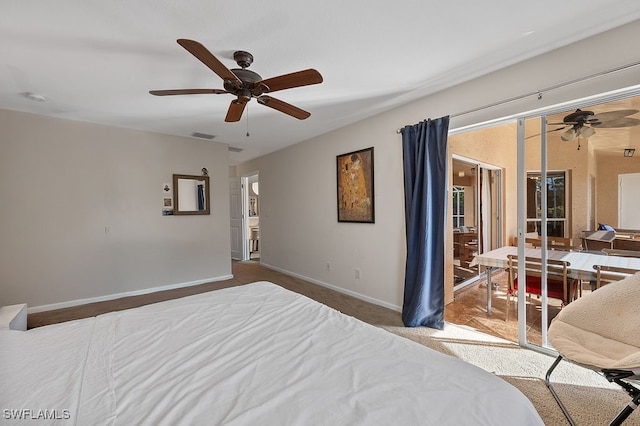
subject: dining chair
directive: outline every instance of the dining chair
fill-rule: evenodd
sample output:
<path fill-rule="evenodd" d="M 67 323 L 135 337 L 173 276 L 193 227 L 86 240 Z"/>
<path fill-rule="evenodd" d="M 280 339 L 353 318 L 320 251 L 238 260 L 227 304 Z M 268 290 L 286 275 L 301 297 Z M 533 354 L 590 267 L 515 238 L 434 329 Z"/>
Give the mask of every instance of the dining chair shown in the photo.
<path fill-rule="evenodd" d="M 547 296 L 553 298 L 561 300 L 563 306 L 567 304 L 575 298 L 577 286 L 576 281 L 568 278 L 568 268 L 571 262 L 559 260 L 549 259 L 547 261 L 546 279 L 547 285 Z M 525 257 L 525 263 L 526 281 L 525 292 L 529 294 L 542 295 L 542 283 L 543 267 L 541 259 L 533 257 Z M 510 300 L 511 296 L 517 295 L 517 291 L 519 282 L 518 277 L 518 256 L 514 255 L 508 255 L 508 283 L 506 317 L 508 319 Z"/>
<path fill-rule="evenodd" d="M 640 269 L 632 268 L 620 267 L 601 265 L 596 264 L 592 266 L 596 271 L 596 284 L 595 288 L 598 289 L 603 285 L 622 280 L 628 276 L 640 271 Z"/>
<path fill-rule="evenodd" d="M 609 248 L 605 248 L 601 250 L 601 251 L 608 255 L 614 256 L 631 257 L 640 258 L 640 251 L 636 250 L 616 249 Z"/>
<path fill-rule="evenodd" d="M 558 237 L 552 236 L 547 236 L 547 248 L 553 250 L 561 250 L 570 251 L 574 249 L 573 243 L 571 238 Z M 540 248 L 542 245 L 542 240 L 539 238 L 525 238 L 525 243 L 529 243 L 535 248 Z"/>

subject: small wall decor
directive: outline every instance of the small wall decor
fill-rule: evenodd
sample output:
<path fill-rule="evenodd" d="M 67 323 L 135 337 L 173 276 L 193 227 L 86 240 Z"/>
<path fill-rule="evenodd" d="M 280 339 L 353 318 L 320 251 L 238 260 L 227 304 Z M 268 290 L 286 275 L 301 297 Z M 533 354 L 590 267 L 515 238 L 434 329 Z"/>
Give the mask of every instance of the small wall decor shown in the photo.
<path fill-rule="evenodd" d="M 338 222 L 375 223 L 374 194 L 374 147 L 364 149 L 337 156 L 337 194 Z"/>
<path fill-rule="evenodd" d="M 171 184 L 167 183 L 164 183 L 162 189 L 163 193 L 164 191 L 163 197 L 162 216 L 168 216 L 173 215 L 173 196 L 172 191 Z"/>

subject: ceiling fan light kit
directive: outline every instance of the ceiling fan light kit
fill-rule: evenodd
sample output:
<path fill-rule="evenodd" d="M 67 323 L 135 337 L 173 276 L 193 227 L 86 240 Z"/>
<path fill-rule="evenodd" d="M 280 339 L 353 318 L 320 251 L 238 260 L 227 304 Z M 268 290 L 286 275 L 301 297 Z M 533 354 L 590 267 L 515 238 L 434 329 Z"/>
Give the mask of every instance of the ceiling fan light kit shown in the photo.
<path fill-rule="evenodd" d="M 575 139 L 577 134 L 577 133 L 574 127 L 571 127 L 561 135 L 561 139 L 565 141 L 571 141 Z"/>
<path fill-rule="evenodd" d="M 591 127 L 586 127 L 586 126 L 582 128 L 579 134 L 580 136 L 584 138 L 588 138 L 594 135 L 595 134 L 595 130 Z"/>
<path fill-rule="evenodd" d="M 225 118 L 225 122 L 236 122 L 240 120 L 247 104 L 252 98 L 256 98 L 259 104 L 264 105 L 301 120 L 308 118 L 312 114 L 295 106 L 265 94 L 281 90 L 322 83 L 323 79 L 320 73 L 314 69 L 309 69 L 265 79 L 258 74 L 247 69 L 253 62 L 253 55 L 245 51 L 234 51 L 234 59 L 240 68 L 229 69 L 198 41 L 178 38 L 177 42 L 222 79 L 224 89 L 186 89 L 152 90 L 150 94 L 157 96 L 197 94 L 231 94 L 237 97 L 230 104 Z"/>

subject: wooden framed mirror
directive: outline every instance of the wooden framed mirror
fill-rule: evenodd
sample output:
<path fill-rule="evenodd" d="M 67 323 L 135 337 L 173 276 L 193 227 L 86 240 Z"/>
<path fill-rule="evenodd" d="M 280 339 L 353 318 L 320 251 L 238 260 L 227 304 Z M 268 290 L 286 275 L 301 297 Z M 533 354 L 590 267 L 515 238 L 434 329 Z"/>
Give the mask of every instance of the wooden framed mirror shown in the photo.
<path fill-rule="evenodd" d="M 174 215 L 210 215 L 210 201 L 209 176 L 184 175 L 173 174 Z"/>

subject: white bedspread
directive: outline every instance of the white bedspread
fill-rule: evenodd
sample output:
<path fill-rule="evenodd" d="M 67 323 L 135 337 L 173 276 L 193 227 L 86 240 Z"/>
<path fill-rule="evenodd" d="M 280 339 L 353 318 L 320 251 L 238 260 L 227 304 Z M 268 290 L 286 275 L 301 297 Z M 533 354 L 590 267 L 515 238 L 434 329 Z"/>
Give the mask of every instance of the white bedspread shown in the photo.
<path fill-rule="evenodd" d="M 13 420 L 20 412 L 23 417 L 50 416 L 58 420 L 33 420 L 33 424 L 204 425 L 371 425 L 537 425 L 543 423 L 529 400 L 507 382 L 474 366 L 362 322 L 271 283 L 259 282 L 66 323 L 38 328 L 26 332 L 0 331 L 0 423 L 29 424 L 23 420 Z"/>

